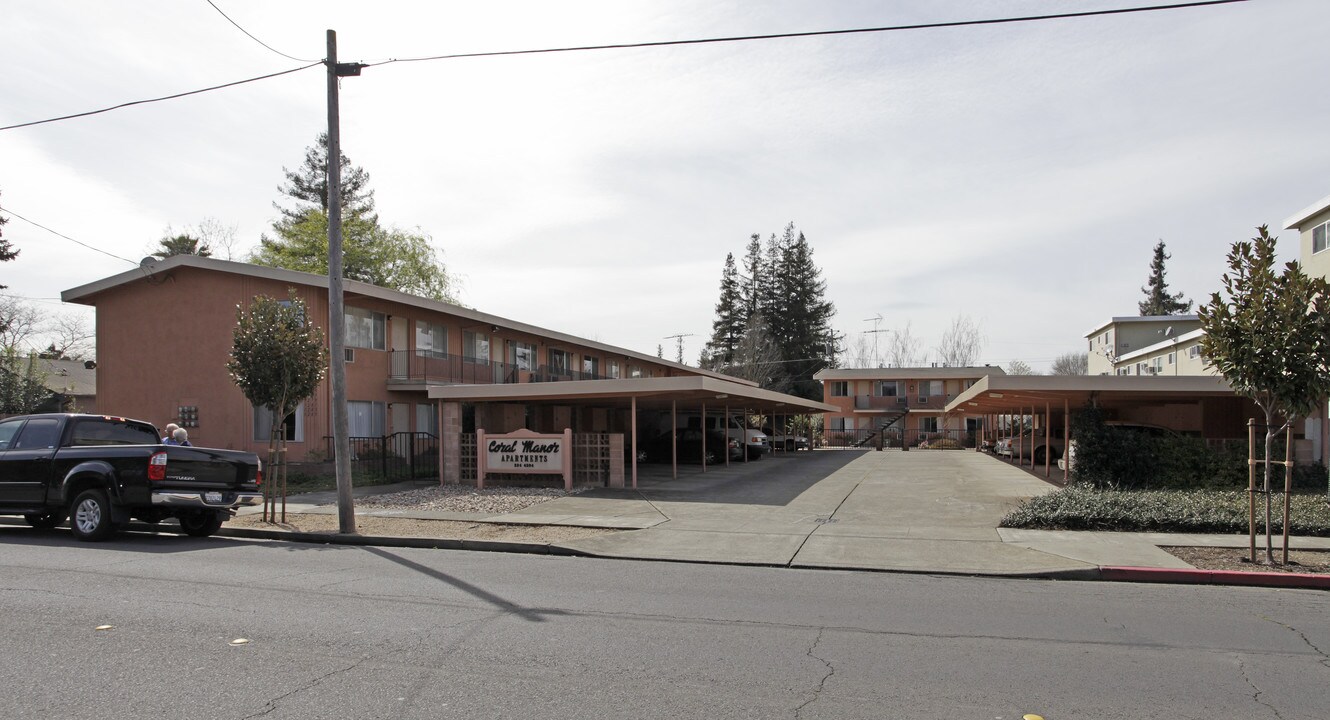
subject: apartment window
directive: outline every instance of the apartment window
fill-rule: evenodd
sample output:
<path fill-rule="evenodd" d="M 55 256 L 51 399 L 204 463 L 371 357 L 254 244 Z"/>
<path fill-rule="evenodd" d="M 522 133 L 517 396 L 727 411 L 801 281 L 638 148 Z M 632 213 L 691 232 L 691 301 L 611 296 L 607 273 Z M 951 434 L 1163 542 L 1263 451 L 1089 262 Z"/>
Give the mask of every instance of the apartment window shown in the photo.
<path fill-rule="evenodd" d="M 551 348 L 548 352 L 548 363 L 549 369 L 552 374 L 569 374 L 572 364 L 572 353 L 565 351 Z"/>
<path fill-rule="evenodd" d="M 830 383 L 831 395 L 833 397 L 844 397 L 848 396 L 848 383 L 845 381 L 834 381 Z"/>
<path fill-rule="evenodd" d="M 463 331 L 463 358 L 465 362 L 480 363 L 488 363 L 490 359 L 490 338 L 487 334 L 471 331 Z"/>
<path fill-rule="evenodd" d="M 509 341 L 508 363 L 519 370 L 528 371 L 534 371 L 536 368 L 536 349 L 534 344 L 511 341 Z"/>
<path fill-rule="evenodd" d="M 386 319 L 385 314 L 354 307 L 345 307 L 344 313 L 346 336 L 345 342 L 347 347 L 380 350 L 386 349 L 385 337 Z"/>
<path fill-rule="evenodd" d="M 1152 369 L 1155 374 L 1159 374 L 1162 370 L 1163 366 L 1163 357 L 1155 357 L 1152 362 Z"/>
<path fill-rule="evenodd" d="M 630 378 L 639 378 L 643 377 L 642 369 L 638 366 L 629 364 L 627 367 L 627 376 Z"/>
<path fill-rule="evenodd" d="M 620 377 L 620 371 L 619 362 L 615 360 L 611 360 L 606 362 L 606 373 L 608 378 L 617 379 Z"/>
<path fill-rule="evenodd" d="M 1188 357 L 1192 359 L 1198 358 L 1200 355 L 1200 349 L 1199 345 L 1193 345 L 1188 348 Z"/>
<path fill-rule="evenodd" d="M 353 437 L 381 437 L 385 436 L 386 420 L 386 404 L 382 402 L 362 401 L 348 401 L 349 435 Z"/>
<path fill-rule="evenodd" d="M 1174 365 L 1176 361 L 1176 352 L 1170 352 L 1167 357 L 1167 365 Z"/>
<path fill-rule="evenodd" d="M 1315 227 L 1312 231 L 1312 249 L 1313 253 L 1318 253 L 1327 249 L 1327 245 L 1330 240 L 1330 221 Z"/>
<path fill-rule="evenodd" d="M 430 404 L 416 404 L 416 419 L 415 432 L 421 432 L 428 433 L 436 437 L 438 436 L 438 415 L 435 406 Z"/>
<path fill-rule="evenodd" d="M 902 383 L 898 381 L 879 381 L 876 385 L 876 394 L 881 397 L 891 397 L 904 396 L 906 393 Z"/>
<path fill-rule="evenodd" d="M 584 355 L 582 363 L 582 372 L 587 375 L 594 377 L 599 376 L 599 358 Z"/>
<path fill-rule="evenodd" d="M 253 407 L 253 439 L 257 442 L 269 442 L 272 424 L 271 419 L 271 411 L 266 407 Z M 287 416 L 282 423 L 285 431 L 285 439 L 289 442 L 303 442 L 304 429 L 303 425 L 304 407 L 302 402 L 294 412 Z"/>
<path fill-rule="evenodd" d="M 845 431 L 846 417 L 832 417 L 829 419 L 830 425 L 829 430 L 834 431 Z"/>
<path fill-rule="evenodd" d="M 920 402 L 927 402 L 930 396 L 941 396 L 944 392 L 942 380 L 933 380 L 931 381 L 919 381 L 919 398 Z"/>
<path fill-rule="evenodd" d="M 938 432 L 938 417 L 921 417 L 919 420 L 919 429 L 921 432 L 932 433 Z"/>
<path fill-rule="evenodd" d="M 415 351 L 418 356 L 441 358 L 446 356 L 448 344 L 447 328 L 440 324 L 423 321 L 416 321 L 416 332 Z"/>
<path fill-rule="evenodd" d="M 1147 374 L 1147 370 L 1148 366 L 1146 362 L 1138 362 L 1136 365 L 1136 373 L 1139 375 L 1143 375 Z"/>

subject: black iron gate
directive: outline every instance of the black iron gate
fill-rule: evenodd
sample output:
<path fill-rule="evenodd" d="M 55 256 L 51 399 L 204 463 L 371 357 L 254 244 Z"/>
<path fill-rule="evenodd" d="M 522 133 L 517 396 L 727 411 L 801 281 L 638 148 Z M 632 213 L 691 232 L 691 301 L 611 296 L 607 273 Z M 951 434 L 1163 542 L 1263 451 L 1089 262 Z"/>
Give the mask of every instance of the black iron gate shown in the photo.
<path fill-rule="evenodd" d="M 350 437 L 350 455 L 353 475 L 362 477 L 374 476 L 387 480 L 403 480 L 438 477 L 438 438 L 430 433 L 420 432 L 403 432 L 381 437 Z M 328 457 L 335 460 L 335 448 L 332 436 L 324 436 Z"/>

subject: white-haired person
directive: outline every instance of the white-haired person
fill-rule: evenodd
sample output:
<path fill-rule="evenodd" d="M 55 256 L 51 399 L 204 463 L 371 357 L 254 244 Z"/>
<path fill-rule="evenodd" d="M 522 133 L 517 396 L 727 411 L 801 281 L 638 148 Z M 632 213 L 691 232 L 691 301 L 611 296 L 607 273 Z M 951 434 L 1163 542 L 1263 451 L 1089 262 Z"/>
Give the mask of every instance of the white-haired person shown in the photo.
<path fill-rule="evenodd" d="M 186 429 L 178 426 L 173 432 L 172 436 L 173 440 L 170 444 L 182 446 L 192 446 L 188 439 L 188 434 Z"/>
<path fill-rule="evenodd" d="M 174 423 L 170 423 L 165 427 L 163 436 L 161 439 L 161 444 L 174 444 L 174 432 L 180 427 Z"/>

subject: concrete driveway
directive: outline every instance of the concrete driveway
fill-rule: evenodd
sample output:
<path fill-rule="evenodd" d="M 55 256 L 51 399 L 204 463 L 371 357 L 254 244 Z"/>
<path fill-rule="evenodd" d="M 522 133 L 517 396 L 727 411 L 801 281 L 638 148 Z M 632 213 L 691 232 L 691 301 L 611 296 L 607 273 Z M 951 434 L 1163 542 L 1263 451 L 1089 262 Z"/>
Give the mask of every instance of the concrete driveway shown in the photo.
<path fill-rule="evenodd" d="M 816 452 L 772 456 L 756 462 L 709 469 L 704 475 L 697 466 L 682 467 L 679 480 L 669 478 L 669 469 L 652 467 L 639 474 L 639 490 L 599 490 L 538 505 L 520 513 L 493 518 L 499 521 L 548 524 L 590 524 L 638 530 L 568 543 L 563 547 L 596 556 L 805 567 L 821 567 L 1009 575 L 1059 574 L 1097 568 L 1091 558 L 1074 559 L 1078 553 L 1040 550 L 1034 542 L 1007 542 L 997 528 L 1002 517 L 1023 499 L 1054 490 L 1053 486 L 991 457 L 968 451 L 889 451 L 825 450 Z"/>

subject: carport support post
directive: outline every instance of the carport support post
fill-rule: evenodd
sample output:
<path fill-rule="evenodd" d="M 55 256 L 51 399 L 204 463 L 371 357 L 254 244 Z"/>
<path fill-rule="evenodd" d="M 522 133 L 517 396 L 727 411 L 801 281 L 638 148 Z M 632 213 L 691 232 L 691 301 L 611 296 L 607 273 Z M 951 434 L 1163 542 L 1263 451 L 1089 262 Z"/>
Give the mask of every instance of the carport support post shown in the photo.
<path fill-rule="evenodd" d="M 671 436 L 672 450 L 671 454 L 672 464 L 672 476 L 676 481 L 678 478 L 677 445 L 678 426 L 677 428 L 677 400 L 671 400 Z"/>
<path fill-rule="evenodd" d="M 706 438 L 707 434 L 706 411 L 706 406 L 704 401 L 701 406 L 701 457 L 702 473 L 706 473 Z"/>
<path fill-rule="evenodd" d="M 1063 447 L 1064 485 L 1068 482 L 1070 465 L 1071 460 L 1070 455 L 1069 418 L 1069 401 L 1064 397 L 1064 416 L 1063 439 Z"/>
<path fill-rule="evenodd" d="M 749 461 L 748 436 L 748 425 L 749 411 L 745 408 L 743 411 L 741 426 L 741 445 L 743 449 L 743 459 L 745 463 Z"/>
<path fill-rule="evenodd" d="M 723 407 L 724 415 L 722 420 L 723 436 L 725 439 L 725 447 L 724 451 L 725 459 L 725 465 L 728 469 L 730 463 L 729 459 L 728 442 L 728 430 L 729 410 L 727 402 Z"/>
<path fill-rule="evenodd" d="M 637 422 L 637 410 L 636 395 L 630 397 L 630 420 L 631 442 L 631 460 L 632 466 L 631 471 L 632 489 L 638 488 L 638 469 L 637 465 L 638 455 Z"/>
<path fill-rule="evenodd" d="M 1051 439 L 1050 432 L 1051 404 L 1046 402 L 1044 426 L 1045 432 L 1045 473 L 1046 477 L 1051 477 Z"/>

